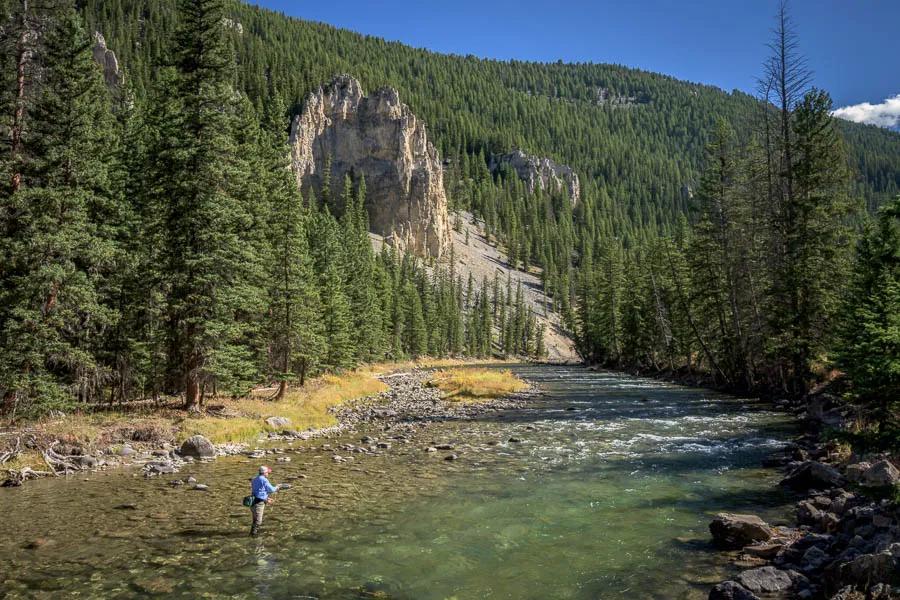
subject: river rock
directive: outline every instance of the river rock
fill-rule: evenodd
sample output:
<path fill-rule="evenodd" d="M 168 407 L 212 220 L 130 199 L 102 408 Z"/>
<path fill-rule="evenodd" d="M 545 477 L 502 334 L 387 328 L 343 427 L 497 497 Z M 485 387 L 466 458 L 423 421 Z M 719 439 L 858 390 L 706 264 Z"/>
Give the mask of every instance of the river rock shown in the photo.
<path fill-rule="evenodd" d="M 194 484 L 194 485 L 192 489 L 196 491 L 207 491 L 209 490 L 209 486 L 205 484 L 196 483 L 198 484 Z"/>
<path fill-rule="evenodd" d="M 811 546 L 804 554 L 802 558 L 801 565 L 803 571 L 812 571 L 817 570 L 824 566 L 830 559 L 828 554 L 818 546 Z"/>
<path fill-rule="evenodd" d="M 719 513 L 709 525 L 714 542 L 720 547 L 730 549 L 738 549 L 756 542 L 767 541 L 773 537 L 773 531 L 767 523 L 757 516 L 725 513 Z"/>
<path fill-rule="evenodd" d="M 837 570 L 838 579 L 843 583 L 857 583 L 869 585 L 879 583 L 900 584 L 900 543 L 894 543 L 892 547 L 879 553 L 862 554 L 848 563 L 840 565 Z"/>
<path fill-rule="evenodd" d="M 823 488 L 840 487 L 846 483 L 846 479 L 833 467 L 817 461 L 806 461 L 797 467 L 780 482 L 780 485 L 799 490 L 806 490 L 814 488 Z"/>
<path fill-rule="evenodd" d="M 184 456 L 191 456 L 195 458 L 210 458 L 215 456 L 215 448 L 209 439 L 201 435 L 194 435 L 185 440 L 181 446 L 179 453 Z"/>
<path fill-rule="evenodd" d="M 132 456 L 137 453 L 135 449 L 128 445 L 124 445 L 117 450 L 116 454 L 122 457 L 128 457 Z"/>
<path fill-rule="evenodd" d="M 272 416 L 265 419 L 265 423 L 272 429 L 283 429 L 289 427 L 292 423 L 291 419 L 281 416 Z"/>
<path fill-rule="evenodd" d="M 788 572 L 776 568 L 771 566 L 766 566 L 742 572 L 738 578 L 738 582 L 751 592 L 758 593 L 773 593 L 786 591 L 791 588 L 793 582 Z"/>
<path fill-rule="evenodd" d="M 177 470 L 175 466 L 172 462 L 165 461 L 167 462 L 157 462 L 147 463 L 144 467 L 144 471 L 149 475 L 174 474 Z"/>
<path fill-rule="evenodd" d="M 900 480 L 900 471 L 892 463 L 887 460 L 882 460 L 874 464 L 861 475 L 860 484 L 867 487 L 888 487 L 896 485 Z"/>
<path fill-rule="evenodd" d="M 770 560 L 776 557 L 781 550 L 786 547 L 784 543 L 775 543 L 770 542 L 766 543 L 756 544 L 744 547 L 742 551 L 745 554 L 754 557 Z"/>
<path fill-rule="evenodd" d="M 710 592 L 707 600 L 760 600 L 760 598 L 735 581 L 725 581 L 715 586 Z"/>
<path fill-rule="evenodd" d="M 99 462 L 97 458 L 89 455 L 79 456 L 74 458 L 82 469 L 93 469 L 99 466 Z"/>

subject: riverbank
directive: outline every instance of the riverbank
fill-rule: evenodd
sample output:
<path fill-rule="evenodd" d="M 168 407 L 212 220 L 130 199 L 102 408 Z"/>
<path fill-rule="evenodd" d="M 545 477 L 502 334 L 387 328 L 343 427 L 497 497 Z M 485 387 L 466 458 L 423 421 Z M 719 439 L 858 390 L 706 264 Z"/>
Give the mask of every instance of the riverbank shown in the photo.
<path fill-rule="evenodd" d="M 90 414 L 56 415 L 39 422 L 0 430 L 0 479 L 5 486 L 15 486 L 35 478 L 134 465 L 143 466 L 149 475 L 172 473 L 186 461 L 212 459 L 218 456 L 242 453 L 263 440 L 291 439 L 302 440 L 336 434 L 358 425 L 367 416 L 375 416 L 377 412 L 367 413 L 365 407 L 392 406 L 400 401 L 395 390 L 400 386 L 413 400 L 411 406 L 426 418 L 435 416 L 432 404 L 448 409 L 457 402 L 442 402 L 440 389 L 428 387 L 430 376 L 438 369 L 449 369 L 451 373 L 464 365 L 469 373 L 473 366 L 500 363 L 443 360 L 370 365 L 340 376 L 326 375 L 309 382 L 304 388 L 291 390 L 279 401 L 268 400 L 273 390 L 257 390 L 249 398 L 216 400 L 207 404 L 199 414 L 186 413 L 175 405 L 152 406 L 141 404 Z M 517 391 L 528 386 L 508 374 L 509 380 L 492 376 L 493 381 L 475 381 L 480 390 Z M 413 379 L 411 384 L 402 377 L 403 372 Z M 417 402 L 415 398 L 427 398 L 429 403 Z M 479 408 L 487 409 L 486 403 L 480 402 Z"/>
<path fill-rule="evenodd" d="M 885 452 L 856 453 L 847 445 L 827 440 L 824 431 L 846 426 L 847 412 L 838 404 L 825 408 L 821 398 L 810 397 L 801 418 L 805 418 L 808 433 L 764 461 L 767 466 L 779 468 L 784 476 L 778 486 L 802 494 L 795 506 L 795 526 L 775 528 L 753 514 L 719 514 L 709 526 L 716 545 L 729 551 L 733 564 L 742 570 L 736 577 L 716 585 L 710 593 L 709 600 L 757 600 L 769 598 L 785 598 L 847 600 L 888 600 L 900 598 L 900 474 L 897 457 Z"/>

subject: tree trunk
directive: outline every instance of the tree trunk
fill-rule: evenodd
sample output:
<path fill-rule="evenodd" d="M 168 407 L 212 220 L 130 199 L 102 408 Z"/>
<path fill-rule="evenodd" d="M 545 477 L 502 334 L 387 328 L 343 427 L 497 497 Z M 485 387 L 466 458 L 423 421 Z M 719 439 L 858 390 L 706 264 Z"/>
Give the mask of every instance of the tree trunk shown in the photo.
<path fill-rule="evenodd" d="M 282 400 L 285 394 L 286 390 L 287 384 L 286 380 L 282 379 L 279 383 L 278 390 L 273 398 L 273 401 L 278 401 Z"/>
<path fill-rule="evenodd" d="M 201 389 L 200 382 L 195 369 L 190 369 L 186 375 L 185 392 L 185 402 L 184 407 L 186 410 L 194 412 L 199 411 L 201 396 Z"/>

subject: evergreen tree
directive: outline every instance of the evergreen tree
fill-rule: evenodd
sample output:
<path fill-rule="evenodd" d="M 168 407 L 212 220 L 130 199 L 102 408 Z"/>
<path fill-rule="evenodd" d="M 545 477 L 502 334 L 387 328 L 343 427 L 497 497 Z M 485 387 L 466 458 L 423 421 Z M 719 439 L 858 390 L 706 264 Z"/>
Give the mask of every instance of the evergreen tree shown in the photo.
<path fill-rule="evenodd" d="M 98 400 L 110 376 L 109 366 L 97 361 L 104 331 L 114 325 L 119 315 L 109 303 L 112 292 L 103 279 L 117 268 L 116 236 L 121 217 L 121 199 L 115 188 L 115 125 L 111 116 L 110 101 L 96 65 L 92 61 L 89 40 L 73 8 L 51 16 L 41 49 L 44 59 L 40 90 L 31 108 L 27 137 L 21 139 L 12 159 L 15 183 L 0 201 L 3 237 L 0 241 L 0 375 L 3 413 L 40 411 L 68 405 L 72 397 L 83 401 Z M 27 155 L 27 163 L 16 162 Z"/>
<path fill-rule="evenodd" d="M 845 371 L 852 381 L 852 394 L 858 402 L 870 409 L 881 433 L 887 438 L 892 435 L 895 442 L 898 425 L 896 408 L 900 397 L 900 196 L 892 204 L 882 207 L 876 224 L 870 227 L 859 243 L 857 259 L 849 292 L 843 303 L 837 361 L 838 367 Z"/>

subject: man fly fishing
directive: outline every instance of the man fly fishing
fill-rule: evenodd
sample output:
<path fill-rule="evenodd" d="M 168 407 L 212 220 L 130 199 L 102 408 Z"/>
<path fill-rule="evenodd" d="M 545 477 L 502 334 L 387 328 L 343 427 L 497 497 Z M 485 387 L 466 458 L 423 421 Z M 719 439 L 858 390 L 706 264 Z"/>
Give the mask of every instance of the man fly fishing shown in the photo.
<path fill-rule="evenodd" d="M 249 501 L 252 515 L 251 536 L 257 536 L 262 522 L 265 506 L 272 501 L 271 495 L 277 492 L 282 486 L 275 486 L 270 483 L 268 476 L 273 470 L 269 467 L 264 465 L 259 467 L 258 476 L 252 479 L 251 484 L 251 495 L 245 500 L 245 504 Z"/>

